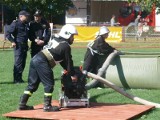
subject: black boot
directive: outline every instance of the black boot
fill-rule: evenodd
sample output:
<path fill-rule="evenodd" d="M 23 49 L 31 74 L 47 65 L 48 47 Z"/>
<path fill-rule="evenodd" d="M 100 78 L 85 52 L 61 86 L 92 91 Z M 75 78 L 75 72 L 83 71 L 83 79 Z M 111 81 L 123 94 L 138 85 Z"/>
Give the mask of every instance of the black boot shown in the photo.
<path fill-rule="evenodd" d="M 45 112 L 49 112 L 60 111 L 60 108 L 57 106 L 53 106 L 51 105 L 52 97 L 53 96 L 44 96 L 44 106 L 43 111 Z"/>
<path fill-rule="evenodd" d="M 28 100 L 30 96 L 31 95 L 25 94 L 23 94 L 20 98 L 19 108 L 17 109 L 22 110 L 33 110 L 34 109 L 33 106 L 30 106 L 26 105 Z"/>
<path fill-rule="evenodd" d="M 19 79 L 18 79 L 20 83 L 24 83 L 24 80 L 22 78 L 22 73 L 19 73 Z"/>
<path fill-rule="evenodd" d="M 24 81 L 22 79 L 22 73 L 18 73 L 14 72 L 14 83 L 17 84 L 24 83 Z"/>

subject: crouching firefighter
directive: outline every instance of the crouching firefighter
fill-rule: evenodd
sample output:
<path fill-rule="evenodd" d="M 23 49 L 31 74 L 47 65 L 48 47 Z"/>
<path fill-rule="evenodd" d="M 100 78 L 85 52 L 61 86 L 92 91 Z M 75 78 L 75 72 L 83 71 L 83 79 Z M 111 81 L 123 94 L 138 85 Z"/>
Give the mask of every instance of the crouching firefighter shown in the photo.
<path fill-rule="evenodd" d="M 34 92 L 37 90 L 40 83 L 41 81 L 44 87 L 44 106 L 43 108 L 44 112 L 60 111 L 59 110 L 61 109 L 57 106 L 53 106 L 51 105 L 52 97 L 52 93 L 54 89 L 54 75 L 52 69 L 53 68 L 54 68 L 57 63 L 60 63 L 64 70 L 67 70 L 69 74 L 70 74 L 73 81 L 77 80 L 77 76 L 75 74 L 71 52 L 71 47 L 69 46 L 73 43 L 74 39 L 74 35 L 76 35 L 78 34 L 76 29 L 74 26 L 70 25 L 64 25 L 61 30 L 58 36 L 54 37 L 49 41 L 48 45 L 45 46 L 44 49 L 37 54 L 31 59 L 29 72 L 28 79 L 28 85 L 26 89 L 20 99 L 19 108 L 19 110 L 30 110 L 34 109 L 33 106 L 29 106 L 28 107 L 27 102 L 29 98 L 32 94 Z"/>

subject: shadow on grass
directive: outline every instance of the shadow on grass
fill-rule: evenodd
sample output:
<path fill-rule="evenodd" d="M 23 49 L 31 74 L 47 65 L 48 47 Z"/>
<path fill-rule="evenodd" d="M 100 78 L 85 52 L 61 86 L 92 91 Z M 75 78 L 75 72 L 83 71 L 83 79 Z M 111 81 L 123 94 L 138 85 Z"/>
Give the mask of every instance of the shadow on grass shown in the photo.
<path fill-rule="evenodd" d="M 97 98 L 104 95 L 109 94 L 114 92 L 115 91 L 112 91 L 108 92 L 106 94 L 106 92 L 92 96 L 90 99 L 91 102 L 97 102 Z"/>
<path fill-rule="evenodd" d="M 9 51 L 13 51 L 13 49 L 11 48 L 4 48 L 4 50 L 1 46 L 0 49 L 0 51 L 5 51 L 3 52 Z"/>
<path fill-rule="evenodd" d="M 23 83 L 19 83 L 9 82 L 0 82 L 0 84 L 23 84 L 28 82 L 24 81 Z"/>
<path fill-rule="evenodd" d="M 28 83 L 28 81 L 24 81 L 24 83 L 13 83 L 13 81 L 11 82 L 0 82 L 0 84 L 21 84 Z M 57 81 L 61 79 L 60 78 L 56 78 L 53 80 Z"/>
<path fill-rule="evenodd" d="M 138 115 L 131 118 L 131 120 L 141 120 L 146 119 L 148 115 L 154 113 L 155 109 L 151 109 L 153 110 L 149 110 L 142 113 Z"/>

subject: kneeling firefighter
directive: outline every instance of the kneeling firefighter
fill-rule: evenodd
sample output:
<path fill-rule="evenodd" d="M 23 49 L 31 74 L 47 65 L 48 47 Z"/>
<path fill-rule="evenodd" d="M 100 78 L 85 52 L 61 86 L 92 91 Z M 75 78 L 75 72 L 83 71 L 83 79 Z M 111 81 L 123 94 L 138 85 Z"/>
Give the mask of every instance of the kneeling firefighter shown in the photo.
<path fill-rule="evenodd" d="M 51 105 L 52 97 L 52 93 L 54 89 L 54 77 L 53 73 L 52 68 L 54 68 L 57 63 L 60 63 L 64 70 L 68 71 L 68 74 L 70 74 L 72 79 L 73 80 L 77 80 L 77 76 L 75 74 L 71 52 L 71 47 L 69 46 L 73 43 L 74 39 L 74 35 L 76 35 L 78 34 L 76 28 L 73 26 L 68 24 L 63 26 L 59 34 L 59 36 L 54 37 L 49 41 L 48 45 L 45 46 L 44 49 L 37 54 L 31 59 L 29 72 L 28 79 L 28 85 L 26 89 L 20 99 L 19 108 L 19 110 L 30 110 L 34 109 L 33 106 L 30 106 L 26 105 L 29 98 L 32 94 L 34 92 L 37 90 L 40 83 L 41 81 L 44 87 L 44 105 L 43 109 L 45 112 L 58 111 L 61 109 L 57 106 L 53 106 Z"/>

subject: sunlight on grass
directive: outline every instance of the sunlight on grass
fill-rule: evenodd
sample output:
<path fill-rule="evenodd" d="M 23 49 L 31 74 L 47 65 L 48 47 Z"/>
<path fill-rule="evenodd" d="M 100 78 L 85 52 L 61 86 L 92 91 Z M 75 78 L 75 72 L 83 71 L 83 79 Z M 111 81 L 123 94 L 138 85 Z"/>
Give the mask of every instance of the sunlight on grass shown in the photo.
<path fill-rule="evenodd" d="M 5 51 L 1 50 L 0 51 L 0 57 L 1 55 L 0 64 L 0 99 L 1 97 L 0 103 L 1 107 L 0 114 L 2 114 L 16 110 L 18 106 L 20 96 L 21 96 L 27 85 L 27 80 L 28 72 L 30 61 L 30 52 L 28 52 L 28 56 L 25 70 L 24 71 L 23 78 L 25 81 L 25 83 L 16 85 L 12 84 L 13 80 L 13 61 L 14 63 L 13 57 L 13 53 L 12 49 L 6 49 Z M 110 88 L 106 88 L 100 89 L 95 88 L 88 91 L 89 92 L 91 96 L 90 101 L 93 102 L 111 103 L 130 104 L 139 104 L 121 95 Z M 160 48 L 160 43 L 143 43 L 137 42 L 139 43 L 121 43 L 119 44 L 115 43 L 111 43 L 113 46 L 120 50 L 126 51 L 143 52 L 148 52 L 146 51 L 155 52 L 160 52 L 160 49 L 156 47 L 159 46 Z M 129 93 L 147 100 L 155 102 L 160 103 L 160 89 L 127 89 L 126 91 Z M 82 65 L 81 61 L 83 61 L 84 55 L 86 51 L 86 47 L 87 43 L 75 43 L 72 47 L 72 51 L 74 63 L 75 66 L 79 66 Z M 53 99 L 54 99 L 58 100 L 59 96 L 59 91 L 61 87 L 60 80 L 60 79 L 62 68 L 58 65 L 53 69 L 55 78 L 55 89 L 53 93 Z M 40 84 L 39 89 L 33 95 L 29 100 L 28 104 L 31 105 L 36 105 L 42 103 L 43 103 L 43 95 L 44 93 L 42 84 Z M 160 111 L 159 109 L 155 109 L 150 112 L 137 118 L 139 120 L 159 120 L 160 116 Z M 6 120 L 9 118 L 7 118 L 0 116 L 0 120 Z M 156 46 L 155 48 L 153 47 Z"/>

